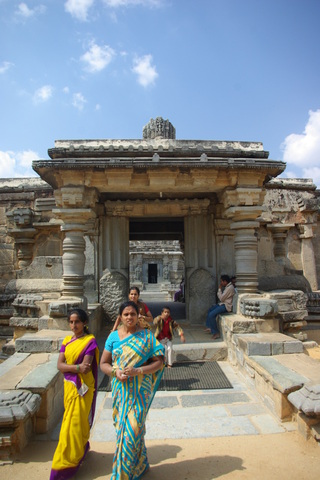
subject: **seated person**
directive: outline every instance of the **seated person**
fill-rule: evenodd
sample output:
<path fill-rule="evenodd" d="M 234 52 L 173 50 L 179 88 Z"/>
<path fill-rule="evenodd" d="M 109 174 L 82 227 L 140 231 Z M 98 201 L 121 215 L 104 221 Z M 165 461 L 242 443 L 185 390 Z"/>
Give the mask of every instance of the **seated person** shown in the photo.
<path fill-rule="evenodd" d="M 208 311 L 206 322 L 206 327 L 205 331 L 210 332 L 213 340 L 220 338 L 220 334 L 218 328 L 216 318 L 218 314 L 232 311 L 233 297 L 235 293 L 235 289 L 228 275 L 222 275 L 219 288 L 217 294 L 218 298 L 220 302 L 210 307 Z"/>

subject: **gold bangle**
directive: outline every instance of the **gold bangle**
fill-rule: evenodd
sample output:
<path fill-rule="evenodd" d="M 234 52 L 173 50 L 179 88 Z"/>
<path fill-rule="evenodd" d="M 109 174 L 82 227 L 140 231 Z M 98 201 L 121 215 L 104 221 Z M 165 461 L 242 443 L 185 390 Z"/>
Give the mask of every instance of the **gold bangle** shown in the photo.
<path fill-rule="evenodd" d="M 111 373 L 111 377 L 114 378 L 116 376 L 116 372 L 117 368 L 118 367 L 114 366 L 113 365 Z"/>
<path fill-rule="evenodd" d="M 143 371 L 141 366 L 139 369 L 140 370 L 140 374 L 143 375 Z"/>

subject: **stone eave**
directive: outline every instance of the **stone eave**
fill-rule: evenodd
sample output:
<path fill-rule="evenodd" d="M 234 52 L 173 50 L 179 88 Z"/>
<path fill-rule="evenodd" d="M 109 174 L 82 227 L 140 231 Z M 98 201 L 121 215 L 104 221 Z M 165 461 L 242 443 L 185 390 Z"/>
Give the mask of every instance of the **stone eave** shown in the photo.
<path fill-rule="evenodd" d="M 116 156 L 120 155 L 126 157 L 152 156 L 156 153 L 163 157 L 170 157 L 175 159 L 178 157 L 199 157 L 203 154 L 213 157 L 233 157 L 268 158 L 270 152 L 264 151 L 262 142 L 226 141 L 192 140 L 157 139 L 151 140 L 138 140 L 130 139 L 128 140 L 56 140 L 54 148 L 48 149 L 48 153 L 51 159 L 74 158 L 81 158 L 85 157 L 96 158 L 103 158 Z"/>
<path fill-rule="evenodd" d="M 317 189 L 316 185 L 314 184 L 312 179 L 308 178 L 277 178 L 271 180 L 266 184 L 266 188 L 271 189 L 301 190 L 304 191 L 309 190 L 313 191 Z"/>
<path fill-rule="evenodd" d="M 21 178 L 0 178 L 0 189 L 1 193 L 10 192 L 27 192 L 37 190 L 50 190 L 51 188 L 45 181 L 38 177 L 23 177 Z"/>
<path fill-rule="evenodd" d="M 123 157 L 96 159 L 98 158 L 68 158 L 53 160 L 37 160 L 32 162 L 33 169 L 41 176 L 47 170 L 74 170 L 90 170 L 92 169 L 97 170 L 142 168 L 153 169 L 170 168 L 174 169 L 181 168 L 204 169 L 242 169 L 273 170 L 275 176 L 283 172 L 286 166 L 285 162 L 263 159 L 241 158 L 213 158 L 207 157 L 206 160 L 190 158 L 182 158 L 178 159 L 168 158 L 164 158 L 160 157 L 155 159 L 151 157 L 139 158 L 123 158 Z"/>
<path fill-rule="evenodd" d="M 54 160 L 38 160 L 33 162 L 33 168 L 39 175 L 55 189 L 68 185 L 79 185 L 85 182 L 87 186 L 95 187 L 101 191 L 113 182 L 113 190 L 120 189 L 119 193 L 127 184 L 126 178 L 130 178 L 135 181 L 138 189 L 143 187 L 148 192 L 149 181 L 154 185 L 161 177 L 161 182 L 170 183 L 176 178 L 181 188 L 181 182 L 190 182 L 192 178 L 196 179 L 197 189 L 201 191 L 200 183 L 205 189 L 210 188 L 208 182 L 220 189 L 229 185 L 236 185 L 240 175 L 242 184 L 250 177 L 250 182 L 256 183 L 260 185 L 283 172 L 286 163 L 263 159 L 241 158 L 218 158 L 203 160 L 186 159 L 172 160 L 159 158 L 155 160 L 151 158 L 118 158 L 108 159 L 84 158 L 86 159 L 73 158 Z"/>

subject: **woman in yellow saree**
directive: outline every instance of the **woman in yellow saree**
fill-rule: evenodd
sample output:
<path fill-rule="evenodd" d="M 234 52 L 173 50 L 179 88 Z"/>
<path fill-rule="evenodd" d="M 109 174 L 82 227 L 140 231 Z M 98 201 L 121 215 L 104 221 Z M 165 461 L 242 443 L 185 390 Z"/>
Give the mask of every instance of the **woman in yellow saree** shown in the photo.
<path fill-rule="evenodd" d="M 111 333 L 107 339 L 100 363 L 101 370 L 106 374 L 112 377 L 113 417 L 117 436 L 117 443 L 113 461 L 112 480 L 138 480 L 148 471 L 149 466 L 144 438 L 146 417 L 156 391 L 160 382 L 163 371 L 164 347 L 158 342 L 150 331 L 140 327 L 138 317 L 139 311 L 136 302 L 129 301 L 122 304 L 120 308 L 120 315 L 122 324 L 119 329 Z"/>
<path fill-rule="evenodd" d="M 64 406 L 65 410 L 61 427 L 58 445 L 53 458 L 50 480 L 66 480 L 72 478 L 75 474 L 89 449 L 89 437 L 94 415 L 97 387 L 97 369 L 99 358 L 99 352 L 95 337 L 87 332 L 88 317 L 85 311 L 78 309 L 73 309 L 68 316 L 68 321 L 73 334 L 66 337 L 61 346 L 57 367 L 64 375 Z"/>

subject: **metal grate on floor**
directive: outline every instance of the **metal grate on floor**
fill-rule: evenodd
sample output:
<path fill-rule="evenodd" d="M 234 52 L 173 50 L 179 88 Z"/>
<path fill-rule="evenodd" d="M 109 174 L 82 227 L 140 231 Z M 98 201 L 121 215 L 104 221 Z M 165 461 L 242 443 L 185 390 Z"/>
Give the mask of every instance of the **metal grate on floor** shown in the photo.
<path fill-rule="evenodd" d="M 161 391 L 177 391 L 192 390 L 215 389 L 224 389 L 233 388 L 232 385 L 217 362 L 207 361 L 209 362 L 189 362 L 177 363 L 170 369 L 166 368 L 158 389 Z M 98 388 L 98 391 L 111 391 L 111 383 L 108 376 L 104 376 Z"/>

